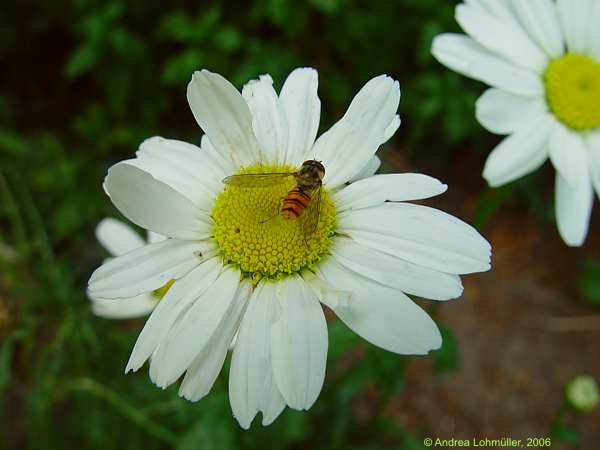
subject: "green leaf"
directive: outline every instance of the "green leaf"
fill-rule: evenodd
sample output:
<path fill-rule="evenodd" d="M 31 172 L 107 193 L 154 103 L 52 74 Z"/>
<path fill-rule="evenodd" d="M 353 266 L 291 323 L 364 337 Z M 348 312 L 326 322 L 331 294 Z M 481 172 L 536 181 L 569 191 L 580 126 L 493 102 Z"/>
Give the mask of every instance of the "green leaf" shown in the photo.
<path fill-rule="evenodd" d="M 231 52 L 236 50 L 240 48 L 242 39 L 240 35 L 236 29 L 232 27 L 223 27 L 216 33 L 215 38 L 215 43 L 217 47 L 226 52 Z"/>
<path fill-rule="evenodd" d="M 510 184 L 497 188 L 488 188 L 480 194 L 473 220 L 473 224 L 477 229 L 481 230 L 494 214 L 505 202 L 509 197 L 514 187 L 514 184 Z"/>
<path fill-rule="evenodd" d="M 13 131 L 6 129 L 0 129 L 0 149 L 14 156 L 18 157 L 26 155 L 32 152 L 33 147 L 27 140 L 17 133 Z"/>
<path fill-rule="evenodd" d="M 582 270 L 579 276 L 579 287 L 583 297 L 587 302 L 595 306 L 600 306 L 600 260 L 596 259 L 589 259 L 584 261 Z"/>
<path fill-rule="evenodd" d="M 0 395 L 10 380 L 11 375 L 12 359 L 13 352 L 14 348 L 14 340 L 10 337 L 4 339 L 0 347 Z"/>
<path fill-rule="evenodd" d="M 443 341 L 441 348 L 433 353 L 434 365 L 434 370 L 437 375 L 458 369 L 459 364 L 458 345 L 454 334 L 451 329 L 441 326 L 440 329 Z"/>
<path fill-rule="evenodd" d="M 328 324 L 329 341 L 328 356 L 327 354 L 329 362 L 334 362 L 344 354 L 353 348 L 360 341 L 356 334 L 351 330 L 340 320 L 335 320 Z"/>
<path fill-rule="evenodd" d="M 237 424 L 232 420 L 226 396 L 217 394 L 213 392 L 212 395 L 202 400 L 202 412 L 200 420 L 196 421 L 182 438 L 176 448 L 178 450 L 235 450 L 234 433 L 236 430 Z"/>
<path fill-rule="evenodd" d="M 169 84 L 178 85 L 189 81 L 194 70 L 201 66 L 202 56 L 201 50 L 196 48 L 190 47 L 176 54 L 167 61 L 162 73 L 162 79 Z"/>
<path fill-rule="evenodd" d="M 423 443 L 423 439 L 415 434 L 407 431 L 403 432 L 403 450 L 424 450 L 428 448 Z"/>
<path fill-rule="evenodd" d="M 553 426 L 551 431 L 551 435 L 556 439 L 563 441 L 575 446 L 579 446 L 581 442 L 581 437 L 579 431 L 574 427 L 563 424 L 558 423 Z"/>
<path fill-rule="evenodd" d="M 74 52 L 68 60 L 65 69 L 65 74 L 68 79 L 73 79 L 90 71 L 96 63 L 97 51 L 92 45 L 86 43 L 78 48 Z"/>
<path fill-rule="evenodd" d="M 310 0 L 310 3 L 318 10 L 326 14 L 333 14 L 337 12 L 340 8 L 340 7 L 344 2 L 344 0 Z"/>

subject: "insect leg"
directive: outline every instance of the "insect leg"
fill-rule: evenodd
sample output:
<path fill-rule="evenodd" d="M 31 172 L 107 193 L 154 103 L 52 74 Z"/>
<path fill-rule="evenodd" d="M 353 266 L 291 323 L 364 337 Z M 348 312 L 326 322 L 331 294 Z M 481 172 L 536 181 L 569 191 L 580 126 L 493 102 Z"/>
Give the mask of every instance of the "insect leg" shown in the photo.
<path fill-rule="evenodd" d="M 273 215 L 263 220 L 259 221 L 260 224 L 263 224 L 273 219 L 279 215 L 279 212 L 278 212 Z"/>

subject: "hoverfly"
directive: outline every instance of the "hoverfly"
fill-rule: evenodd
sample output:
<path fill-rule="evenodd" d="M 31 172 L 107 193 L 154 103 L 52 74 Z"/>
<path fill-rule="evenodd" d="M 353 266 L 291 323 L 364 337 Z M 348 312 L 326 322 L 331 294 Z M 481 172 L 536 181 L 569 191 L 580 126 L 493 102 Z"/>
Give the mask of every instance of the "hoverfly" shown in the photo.
<path fill-rule="evenodd" d="M 261 188 L 284 183 L 292 176 L 296 184 L 283 198 L 276 214 L 288 220 L 302 220 L 302 228 L 305 236 L 310 236 L 316 229 L 319 221 L 322 181 L 325 174 L 325 167 L 318 160 L 308 160 L 303 162 L 299 171 L 232 175 L 223 179 L 223 183 L 244 188 Z"/>

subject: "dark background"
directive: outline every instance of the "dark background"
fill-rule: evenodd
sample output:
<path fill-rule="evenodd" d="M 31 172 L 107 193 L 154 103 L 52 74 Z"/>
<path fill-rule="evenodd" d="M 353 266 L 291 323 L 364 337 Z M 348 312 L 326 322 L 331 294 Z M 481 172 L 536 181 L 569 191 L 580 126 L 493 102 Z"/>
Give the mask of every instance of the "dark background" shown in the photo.
<path fill-rule="evenodd" d="M 8 1 L 0 7 L 0 449 L 8 449 L 293 449 L 421 449 L 423 437 L 553 437 L 554 448 L 595 449 L 600 441 L 600 413 L 581 414 L 562 406 L 564 386 L 573 376 L 586 373 L 600 379 L 600 280 L 600 217 L 595 212 L 587 242 L 578 250 L 564 246 L 555 228 L 552 209 L 553 173 L 548 164 L 539 172 L 504 188 L 489 191 L 480 175 L 486 155 L 501 138 L 485 132 L 474 120 L 474 102 L 485 87 L 444 69 L 428 53 L 433 35 L 458 30 L 452 15 L 455 2 L 439 0 L 313 0 L 305 2 L 274 0 L 203 2 L 103 1 Z M 112 321 L 92 316 L 84 290 L 88 277 L 106 255 L 94 238 L 94 226 L 105 216 L 120 217 L 100 187 L 108 166 L 131 156 L 144 138 L 157 135 L 199 143 L 201 134 L 186 103 L 185 88 L 193 71 L 204 67 L 222 74 L 238 86 L 262 73 L 271 73 L 278 88 L 292 68 L 309 65 L 318 69 L 322 107 L 321 132 L 341 116 L 355 93 L 370 78 L 384 72 L 401 81 L 401 128 L 381 152 L 384 171 L 417 171 L 438 177 L 451 186 L 447 194 L 429 203 L 480 227 L 493 246 L 493 271 L 465 277 L 464 298 L 449 303 L 422 302 L 442 327 L 444 347 L 428 357 L 402 357 L 380 350 L 356 337 L 330 315 L 330 348 L 326 386 L 310 412 L 285 411 L 272 427 L 263 428 L 256 422 L 249 433 L 241 430 L 231 415 L 226 391 L 227 368 L 208 397 L 193 404 L 177 397 L 177 386 L 162 391 L 150 383 L 145 369 L 127 377 L 122 372 L 143 320 Z"/>

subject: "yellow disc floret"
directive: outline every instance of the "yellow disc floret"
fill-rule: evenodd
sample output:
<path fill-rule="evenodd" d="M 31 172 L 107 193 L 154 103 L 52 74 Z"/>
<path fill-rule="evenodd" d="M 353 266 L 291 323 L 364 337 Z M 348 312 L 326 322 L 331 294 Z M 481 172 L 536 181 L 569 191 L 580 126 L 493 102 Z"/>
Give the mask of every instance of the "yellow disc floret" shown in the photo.
<path fill-rule="evenodd" d="M 576 130 L 587 130 L 600 126 L 600 63 L 589 57 L 581 54 L 569 53 L 550 62 L 544 74 L 547 101 L 550 109 L 563 123 Z"/>
<path fill-rule="evenodd" d="M 303 269 L 314 267 L 328 252 L 335 231 L 336 217 L 336 209 L 326 189 L 322 186 L 320 194 L 320 206 L 318 210 L 318 222 L 309 233 L 306 228 L 309 222 L 307 214 L 316 215 L 317 211 L 314 204 L 309 206 L 297 219 L 286 219 L 280 214 L 281 205 L 290 190 L 296 186 L 294 176 L 282 177 L 280 181 L 262 186 L 245 187 L 229 185 L 217 196 L 212 213 L 214 224 L 214 236 L 219 248 L 219 253 L 225 264 L 230 264 L 239 268 L 244 276 L 256 282 L 265 277 L 277 279 L 299 272 Z M 248 167 L 239 172 L 244 174 L 294 172 L 296 167 L 277 165 L 257 165 Z M 313 192 L 311 202 L 318 202 L 317 194 Z"/>

